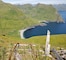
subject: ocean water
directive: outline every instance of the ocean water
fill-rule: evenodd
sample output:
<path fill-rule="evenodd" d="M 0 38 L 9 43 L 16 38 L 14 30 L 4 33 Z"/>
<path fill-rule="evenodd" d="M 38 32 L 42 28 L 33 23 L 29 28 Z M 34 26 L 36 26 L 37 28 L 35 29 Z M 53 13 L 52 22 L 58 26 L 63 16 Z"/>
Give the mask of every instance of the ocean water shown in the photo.
<path fill-rule="evenodd" d="M 46 35 L 47 34 L 47 30 L 50 30 L 51 35 L 62 34 L 66 34 L 66 15 L 66 11 L 58 11 L 60 15 L 61 15 L 65 22 L 65 23 L 61 22 L 62 23 L 52 22 L 44 23 L 47 24 L 43 26 L 39 25 L 34 27 L 35 28 L 30 28 L 25 31 L 24 34 L 24 38 L 29 38 L 33 36 L 37 36 Z"/>
<path fill-rule="evenodd" d="M 66 23 L 66 11 L 58 11 L 61 16 Z"/>

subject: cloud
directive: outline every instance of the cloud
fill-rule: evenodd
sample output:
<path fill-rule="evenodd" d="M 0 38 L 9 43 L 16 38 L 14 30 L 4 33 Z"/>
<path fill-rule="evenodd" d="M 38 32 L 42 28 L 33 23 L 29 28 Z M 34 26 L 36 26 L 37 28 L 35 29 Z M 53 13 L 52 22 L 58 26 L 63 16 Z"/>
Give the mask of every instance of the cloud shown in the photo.
<path fill-rule="evenodd" d="M 66 4 L 66 0 L 2 0 L 5 2 L 15 4 L 19 3 L 20 4 L 24 4 L 29 3 L 34 4 L 38 3 L 51 4 L 64 4 L 62 3 Z"/>

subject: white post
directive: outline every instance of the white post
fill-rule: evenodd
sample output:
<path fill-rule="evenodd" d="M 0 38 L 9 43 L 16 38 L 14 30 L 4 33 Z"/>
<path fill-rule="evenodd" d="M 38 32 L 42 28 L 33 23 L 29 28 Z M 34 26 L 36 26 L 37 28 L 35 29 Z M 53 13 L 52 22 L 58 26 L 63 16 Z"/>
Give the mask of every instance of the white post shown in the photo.
<path fill-rule="evenodd" d="M 49 45 L 50 39 L 50 31 L 48 29 L 47 34 L 46 42 L 45 51 L 45 56 L 49 56 L 50 54 L 49 55 L 50 51 L 50 43 Z"/>

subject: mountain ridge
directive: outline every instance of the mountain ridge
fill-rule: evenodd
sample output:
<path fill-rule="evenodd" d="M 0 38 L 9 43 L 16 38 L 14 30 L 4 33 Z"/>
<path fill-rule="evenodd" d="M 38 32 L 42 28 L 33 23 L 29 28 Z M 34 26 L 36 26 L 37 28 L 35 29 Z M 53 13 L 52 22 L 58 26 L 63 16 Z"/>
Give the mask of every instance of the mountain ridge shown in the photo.
<path fill-rule="evenodd" d="M 66 12 L 66 4 L 57 4 L 53 6 L 59 11 L 60 10 L 64 11 L 65 10 Z"/>
<path fill-rule="evenodd" d="M 52 20 L 56 21 L 57 19 L 57 15 L 59 15 L 59 20 L 61 20 L 62 19 L 56 9 L 51 5 L 47 5 L 38 3 L 39 4 L 34 5 L 28 4 L 21 5 L 17 5 L 15 6 L 21 9 L 22 9 L 22 12 L 23 10 L 25 14 L 33 18 L 40 20 Z M 56 15 L 56 13 L 57 13 L 57 14 Z"/>

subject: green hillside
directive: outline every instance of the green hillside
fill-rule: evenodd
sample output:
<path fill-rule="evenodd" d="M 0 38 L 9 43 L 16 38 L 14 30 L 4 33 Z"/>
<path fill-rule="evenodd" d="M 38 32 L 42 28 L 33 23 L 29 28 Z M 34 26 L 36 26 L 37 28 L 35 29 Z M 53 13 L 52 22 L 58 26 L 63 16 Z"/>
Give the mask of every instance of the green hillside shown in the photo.
<path fill-rule="evenodd" d="M 5 2 L 0 1 L 0 35 L 4 35 L 17 36 L 19 35 L 18 32 L 20 29 L 23 29 L 27 27 L 35 25 L 39 23 L 39 19 L 40 21 L 43 20 L 56 20 L 57 16 L 56 17 L 56 12 L 55 8 L 52 7 L 52 5 L 36 4 L 38 5 L 33 6 L 29 4 L 28 4 L 21 6 L 18 5 L 18 7 L 22 8 L 20 9 L 13 5 L 7 3 L 3 3 Z M 61 18 L 60 21 L 62 20 Z"/>
<path fill-rule="evenodd" d="M 21 9 L 18 8 L 15 6 L 14 5 L 8 4 L 1 1 L 0 1 L 0 46 L 3 46 L 4 45 L 5 46 L 9 45 L 10 43 L 18 43 L 19 42 L 19 43 L 29 43 L 30 44 L 30 43 L 34 43 L 34 44 L 44 44 L 45 45 L 45 40 L 46 38 L 44 36 L 37 36 L 37 37 L 33 37 L 28 39 L 24 39 L 24 40 L 20 39 L 20 37 L 19 37 L 19 32 L 18 32 L 20 29 L 23 29 L 27 27 L 32 26 L 39 23 L 38 21 L 40 20 L 57 20 L 55 19 L 56 18 L 56 15 L 53 14 L 56 12 L 55 8 L 53 8 L 51 5 L 50 6 L 47 6 L 47 5 L 43 5 L 42 4 L 40 5 L 38 4 L 38 5 L 32 6 L 30 5 L 28 6 L 27 4 L 27 7 L 29 7 L 29 8 L 23 7 L 22 8 L 19 6 Z M 60 46 L 60 47 L 64 47 L 65 49 L 66 43 L 65 43 L 66 35 L 59 35 L 59 36 L 55 36 L 55 35 L 54 36 L 51 36 L 52 38 L 51 38 L 51 43 L 53 46 Z M 28 12 L 27 13 L 25 13 L 27 9 Z M 34 14 L 34 15 L 31 15 L 31 14 Z M 31 6 L 31 8 L 29 6 Z M 21 10 L 23 8 L 23 10 Z M 26 9 L 24 10 L 24 9 Z M 37 9 L 39 9 L 37 10 Z M 39 13 L 41 13 L 39 14 Z M 42 13 L 44 13 L 42 14 Z M 37 15 L 39 15 L 37 16 Z M 30 8 L 30 9 L 29 8 Z M 44 9 L 44 10 L 43 10 Z M 33 12 L 32 12 L 33 11 Z M 43 12 L 44 11 L 44 12 Z M 31 13 L 32 12 L 32 13 Z M 24 13 L 25 13 L 25 14 Z M 56 38 L 57 37 L 57 38 Z"/>
<path fill-rule="evenodd" d="M 46 43 L 46 36 L 38 36 L 32 37 L 28 39 L 22 39 L 19 37 L 6 36 L 4 37 L 5 36 L 0 36 L 0 46 L 2 46 L 9 47 L 6 45 L 19 43 L 24 44 L 34 44 L 45 45 Z M 64 48 L 66 49 L 66 35 L 51 35 L 50 40 L 51 48 L 54 47 L 52 48 L 56 47 L 55 48 L 59 47 Z"/>
<path fill-rule="evenodd" d="M 24 12 L 22 11 L 13 5 L 5 3 L 1 1 L 0 2 L 0 35 L 14 35 L 14 36 L 18 34 L 18 30 L 23 29 L 29 26 L 31 26 L 36 23 L 36 19 L 35 21 L 32 20 L 35 20 L 31 18 L 24 15 L 26 14 L 22 13 Z"/>
<path fill-rule="evenodd" d="M 48 21 L 52 20 L 50 21 L 54 20 L 52 21 L 58 21 L 56 20 L 62 21 L 62 19 L 56 10 L 52 5 L 48 5 L 37 3 L 39 4 L 33 5 L 29 4 L 19 5 L 15 5 L 19 8 L 23 10 L 21 11 L 24 11 L 25 14 L 33 18 L 40 20 L 50 20 Z M 59 15 L 59 16 L 58 17 L 58 15 Z"/>

